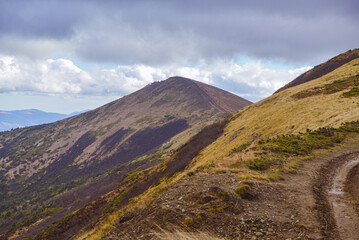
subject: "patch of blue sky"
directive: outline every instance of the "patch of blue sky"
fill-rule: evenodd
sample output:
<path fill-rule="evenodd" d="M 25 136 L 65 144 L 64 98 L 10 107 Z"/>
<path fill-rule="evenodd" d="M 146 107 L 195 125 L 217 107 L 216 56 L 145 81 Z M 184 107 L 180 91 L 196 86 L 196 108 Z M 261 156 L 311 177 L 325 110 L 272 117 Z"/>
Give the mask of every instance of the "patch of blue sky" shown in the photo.
<path fill-rule="evenodd" d="M 293 64 L 291 64 L 285 61 L 277 59 L 261 59 L 244 55 L 239 57 L 238 56 L 235 60 L 235 63 L 241 66 L 247 63 L 252 62 L 261 62 L 265 68 L 276 70 L 289 70 L 301 67 L 304 67 L 302 66 L 297 66 Z"/>

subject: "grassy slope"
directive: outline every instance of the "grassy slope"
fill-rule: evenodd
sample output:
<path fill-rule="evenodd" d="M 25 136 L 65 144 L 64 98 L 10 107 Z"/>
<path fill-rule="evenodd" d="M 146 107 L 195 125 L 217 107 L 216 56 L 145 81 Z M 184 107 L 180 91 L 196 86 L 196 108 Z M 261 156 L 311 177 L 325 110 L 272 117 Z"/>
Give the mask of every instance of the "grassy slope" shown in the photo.
<path fill-rule="evenodd" d="M 294 87 L 273 95 L 257 103 L 245 108 L 234 115 L 235 119 L 228 124 L 222 136 L 204 150 L 195 160 L 196 164 L 195 167 L 222 159 L 227 155 L 230 154 L 233 149 L 257 138 L 272 137 L 276 135 L 303 132 L 307 129 L 316 129 L 320 127 L 338 127 L 344 122 L 359 120 L 359 102 L 357 97 L 347 98 L 340 97 L 342 93 L 349 90 L 327 95 L 318 95 L 300 99 L 296 99 L 291 96 L 294 94 L 307 89 L 316 87 L 359 74 L 359 58 L 346 64 L 332 72 L 322 77 L 307 83 Z"/>
<path fill-rule="evenodd" d="M 338 127 L 344 122 L 354 121 L 359 119 L 359 102 L 357 97 L 343 98 L 342 94 L 350 90 L 349 88 L 330 94 L 320 94 L 309 97 L 299 99 L 292 97 L 296 93 L 317 87 L 332 83 L 335 81 L 345 79 L 359 74 L 359 58 L 344 65 L 330 73 L 318 79 L 286 90 L 261 101 L 242 110 L 235 114 L 224 130 L 224 134 L 206 148 L 195 158 L 186 170 L 177 174 L 173 177 L 162 182 L 157 186 L 151 188 L 139 197 L 134 198 L 132 202 L 100 223 L 91 231 L 78 236 L 78 239 L 99 239 L 107 230 L 111 228 L 118 217 L 127 211 L 145 207 L 162 191 L 178 180 L 196 169 L 202 169 L 207 166 L 218 165 L 231 160 L 229 156 L 233 149 L 252 141 L 283 134 L 305 132 L 308 128 L 314 130 L 320 127 Z M 253 156 L 248 156 L 248 159 L 253 158 Z M 241 167 L 237 170 L 241 171 Z"/>
<path fill-rule="evenodd" d="M 310 70 L 302 74 L 295 79 L 276 91 L 276 93 L 277 93 L 291 87 L 293 87 L 323 76 L 334 70 L 339 67 L 357 58 L 359 58 L 359 49 L 353 49 L 334 57 L 327 61 L 323 63 L 316 66 Z"/>

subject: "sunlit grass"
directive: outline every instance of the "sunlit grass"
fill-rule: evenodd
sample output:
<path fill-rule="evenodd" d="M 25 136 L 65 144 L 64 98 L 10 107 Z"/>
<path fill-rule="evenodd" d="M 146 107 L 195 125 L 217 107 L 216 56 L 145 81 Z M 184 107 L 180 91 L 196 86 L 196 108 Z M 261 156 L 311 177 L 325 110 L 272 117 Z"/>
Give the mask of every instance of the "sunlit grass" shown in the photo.
<path fill-rule="evenodd" d="M 348 122 L 359 119 L 359 98 L 345 98 L 341 97 L 342 92 L 338 92 L 330 95 L 317 95 L 301 99 L 293 99 L 291 95 L 309 88 L 313 88 L 334 82 L 342 79 L 346 79 L 351 76 L 356 76 L 359 72 L 359 59 L 355 59 L 330 73 L 320 78 L 283 91 L 241 110 L 234 116 L 234 120 L 229 123 L 225 129 L 224 134 L 213 143 L 202 151 L 200 155 L 195 158 L 195 163 L 194 167 L 205 164 L 209 162 L 219 162 L 234 151 L 249 142 L 254 142 L 266 137 L 272 137 L 283 134 L 295 134 L 299 132 L 305 132 L 307 128 L 314 130 L 320 127 L 339 127 L 341 123 Z"/>
<path fill-rule="evenodd" d="M 166 231 L 159 233 L 155 233 L 156 236 L 161 240 L 221 240 L 224 238 L 221 238 L 215 237 L 210 234 L 201 232 L 197 233 L 186 232 L 179 230 L 177 230 L 173 232 L 166 232 Z"/>

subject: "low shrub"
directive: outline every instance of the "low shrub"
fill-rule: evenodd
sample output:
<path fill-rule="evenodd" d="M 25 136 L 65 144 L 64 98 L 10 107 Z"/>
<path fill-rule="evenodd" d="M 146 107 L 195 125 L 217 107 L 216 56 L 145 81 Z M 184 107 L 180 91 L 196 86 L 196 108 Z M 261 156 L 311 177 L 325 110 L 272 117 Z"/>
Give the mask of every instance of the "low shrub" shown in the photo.
<path fill-rule="evenodd" d="M 225 191 L 225 192 L 218 191 L 216 194 L 218 195 L 216 196 L 223 198 L 225 201 L 229 201 L 230 200 L 230 196 L 229 196 L 228 192 Z"/>
<path fill-rule="evenodd" d="M 194 224 L 194 220 L 192 218 L 188 217 L 186 219 L 185 217 L 184 224 L 187 225 L 193 225 Z"/>
<path fill-rule="evenodd" d="M 359 133 L 359 121 L 353 121 L 342 124 L 339 128 L 325 127 L 319 128 L 316 130 L 311 130 L 307 129 L 305 133 L 282 135 L 272 138 L 260 139 L 255 146 L 257 153 L 257 158 L 247 161 L 247 167 L 252 170 L 263 171 L 267 170 L 271 167 L 272 172 L 268 174 L 268 179 L 272 181 L 285 179 L 281 172 L 293 173 L 302 166 L 302 161 L 309 159 L 315 150 L 322 149 L 328 149 L 343 141 L 348 133 L 354 132 Z"/>
<path fill-rule="evenodd" d="M 241 152 L 246 149 L 251 145 L 251 142 L 246 142 L 248 143 L 243 144 L 238 147 L 232 149 L 231 153 L 236 153 Z"/>
<path fill-rule="evenodd" d="M 304 90 L 293 95 L 291 96 L 296 99 L 300 99 L 318 95 L 323 94 L 331 94 L 345 90 L 351 87 L 352 87 L 350 91 L 342 94 L 341 96 L 346 97 L 356 96 L 359 95 L 359 89 L 354 86 L 358 86 L 359 82 L 359 77 L 357 74 L 356 76 L 352 76 L 345 79 L 339 80 L 337 80 L 331 83 L 318 87 L 318 86 L 313 88 Z"/>
<path fill-rule="evenodd" d="M 359 96 L 359 88 L 357 87 L 353 87 L 350 91 L 343 93 L 342 96 L 348 98 L 348 97 L 352 97 Z"/>
<path fill-rule="evenodd" d="M 252 189 L 248 184 L 242 184 L 242 185 L 238 187 L 235 191 L 235 193 L 239 195 L 241 198 L 246 199 L 252 199 L 254 196 Z"/>
<path fill-rule="evenodd" d="M 254 159 L 255 160 L 250 160 L 247 164 L 248 167 L 253 170 L 258 170 L 262 171 L 267 169 L 272 165 L 273 161 L 266 156 L 264 155 L 263 155 L 259 157 Z"/>
<path fill-rule="evenodd" d="M 273 172 L 269 173 L 268 177 L 270 181 L 284 180 L 284 177 L 282 173 L 278 171 Z"/>

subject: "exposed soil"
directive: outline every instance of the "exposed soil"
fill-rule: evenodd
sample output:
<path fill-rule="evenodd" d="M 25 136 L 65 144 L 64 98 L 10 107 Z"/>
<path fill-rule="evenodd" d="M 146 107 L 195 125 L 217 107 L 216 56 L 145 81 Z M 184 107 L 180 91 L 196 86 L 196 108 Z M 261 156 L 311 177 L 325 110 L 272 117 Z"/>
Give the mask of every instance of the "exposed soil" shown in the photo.
<path fill-rule="evenodd" d="M 195 233 L 206 232 L 212 235 L 228 239 L 359 239 L 358 223 L 358 197 L 359 169 L 357 159 L 359 149 L 353 149 L 345 152 L 341 152 L 325 158 L 319 158 L 305 164 L 303 168 L 295 174 L 287 174 L 284 181 L 274 182 L 274 183 L 256 180 L 244 181 L 229 173 L 213 175 L 203 174 L 184 178 L 168 189 L 145 209 L 127 213 L 118 220 L 115 228 L 104 239 L 158 239 L 158 233 L 165 232 L 185 231 Z M 244 184 L 249 184 L 252 197 L 239 196 L 235 193 L 235 189 Z"/>
<path fill-rule="evenodd" d="M 355 226 L 358 226 L 359 222 L 359 217 L 355 210 L 355 209 L 350 200 L 346 195 L 344 190 L 348 174 L 353 167 L 359 164 L 359 159 L 357 158 L 348 161 L 337 169 L 333 179 L 332 185 L 329 192 L 329 201 L 332 207 L 334 217 L 341 239 L 359 239 L 359 229 Z M 351 181 L 350 184 L 354 184 Z"/>
<path fill-rule="evenodd" d="M 229 239 L 284 239 L 288 238 L 299 239 L 309 239 L 311 235 L 311 227 L 303 224 L 305 220 L 298 213 L 299 203 L 289 201 L 286 187 L 282 183 L 272 184 L 260 182 L 251 182 L 253 199 L 242 199 L 233 191 L 242 183 L 233 174 L 221 174 L 219 175 L 206 175 L 190 177 L 183 179 L 172 187 L 151 205 L 142 211 L 129 213 L 118 221 L 117 227 L 105 239 L 156 239 L 157 232 L 166 231 L 174 231 L 178 229 L 190 231 L 209 232 L 217 236 Z M 276 206 L 284 206 L 279 210 Z"/>
<path fill-rule="evenodd" d="M 353 186 L 358 185 L 358 179 L 357 172 L 353 172 L 353 170 L 358 164 L 358 149 L 346 152 L 334 157 L 330 158 L 322 168 L 318 175 L 314 180 L 313 191 L 316 198 L 318 215 L 318 219 L 322 226 L 321 229 L 322 234 L 325 239 L 359 239 L 359 232 L 357 227 L 359 223 L 359 212 L 355 209 L 355 205 L 354 201 L 348 192 L 348 189 L 353 189 Z"/>
<path fill-rule="evenodd" d="M 359 213 L 359 186 L 358 188 L 359 182 L 359 164 L 358 164 L 352 168 L 349 172 L 348 177 L 347 175 L 347 180 L 345 188 L 346 192 L 348 192 L 353 201 L 354 204 L 357 212 Z"/>

